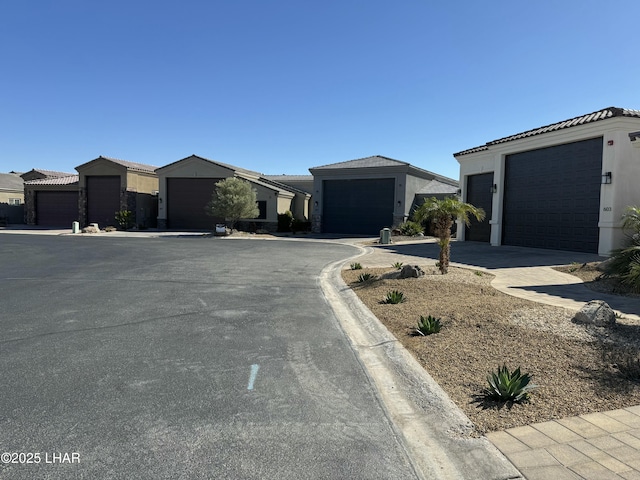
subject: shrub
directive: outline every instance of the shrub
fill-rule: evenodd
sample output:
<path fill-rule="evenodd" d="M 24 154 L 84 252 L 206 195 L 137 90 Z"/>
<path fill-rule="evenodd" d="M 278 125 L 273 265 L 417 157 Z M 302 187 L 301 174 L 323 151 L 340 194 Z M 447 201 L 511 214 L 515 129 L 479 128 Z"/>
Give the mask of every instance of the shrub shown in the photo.
<path fill-rule="evenodd" d="M 311 222 L 306 221 L 297 219 L 294 218 L 291 223 L 291 224 L 290 228 L 293 233 L 300 232 L 307 232 L 311 230 Z"/>
<path fill-rule="evenodd" d="M 385 298 L 382 302 L 384 304 L 397 304 L 402 303 L 406 301 L 406 299 L 404 296 L 403 292 L 397 290 L 393 290 L 388 292 Z"/>
<path fill-rule="evenodd" d="M 277 228 L 278 232 L 287 232 L 291 231 L 293 220 L 293 214 L 288 210 L 282 214 L 278 214 L 277 218 L 278 226 Z"/>
<path fill-rule="evenodd" d="M 357 281 L 361 283 L 363 283 L 371 280 L 375 277 L 372 274 L 368 273 L 363 273 L 359 275 Z"/>
<path fill-rule="evenodd" d="M 618 371 L 619 375 L 625 379 L 631 381 L 636 382 L 640 381 L 640 357 L 638 351 L 629 347 L 623 347 L 619 348 L 612 348 L 603 350 L 603 360 L 609 365 Z"/>
<path fill-rule="evenodd" d="M 360 263 L 356 262 L 355 262 L 350 265 L 351 270 L 358 270 L 362 269 L 362 265 Z"/>
<path fill-rule="evenodd" d="M 619 278 L 621 283 L 636 292 L 640 292 L 640 207 L 636 206 L 628 207 L 623 217 L 623 229 L 628 230 L 629 245 L 621 248 L 616 249 L 611 252 L 611 259 L 604 273 L 605 278 L 614 276 Z"/>
<path fill-rule="evenodd" d="M 392 265 L 395 269 L 400 270 L 401 270 L 403 266 L 403 262 L 397 262 Z"/>
<path fill-rule="evenodd" d="M 491 399 L 501 402 L 522 402 L 527 401 L 530 391 L 537 387 L 530 383 L 532 377 L 527 373 L 522 374 L 519 367 L 511 373 L 505 364 L 503 367 L 498 367 L 497 371 L 490 373 L 487 377 L 489 386 L 484 392 L 485 396 Z"/>
<path fill-rule="evenodd" d="M 133 213 L 128 210 L 121 210 L 115 213 L 115 219 L 120 229 L 125 230 L 132 228 L 133 224 Z"/>
<path fill-rule="evenodd" d="M 433 317 L 430 315 L 426 317 L 421 316 L 418 322 L 418 326 L 416 330 L 418 333 L 424 336 L 429 335 L 440 332 L 441 328 L 441 321 L 439 318 Z"/>
<path fill-rule="evenodd" d="M 410 221 L 406 221 L 399 226 L 400 233 L 404 236 L 416 236 L 424 233 L 424 229 L 422 225 L 418 222 Z"/>

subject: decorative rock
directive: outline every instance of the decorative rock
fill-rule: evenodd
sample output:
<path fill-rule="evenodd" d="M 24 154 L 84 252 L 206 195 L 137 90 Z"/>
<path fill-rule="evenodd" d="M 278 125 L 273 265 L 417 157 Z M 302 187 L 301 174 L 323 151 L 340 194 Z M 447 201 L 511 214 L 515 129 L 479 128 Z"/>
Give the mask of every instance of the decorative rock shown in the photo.
<path fill-rule="evenodd" d="M 599 300 L 592 300 L 585 305 L 581 310 L 577 312 L 573 319 L 574 322 L 593 325 L 603 327 L 615 325 L 616 321 L 615 313 L 606 302 Z"/>
<path fill-rule="evenodd" d="M 407 278 L 417 278 L 426 274 L 419 266 L 415 265 L 404 265 L 400 273 L 400 277 L 398 277 L 402 279 Z"/>
<path fill-rule="evenodd" d="M 96 224 L 92 224 L 82 229 L 82 233 L 100 233 L 100 230 L 98 229 L 94 226 Z"/>
<path fill-rule="evenodd" d="M 601 272 L 605 272 L 608 268 L 611 263 L 612 263 L 613 259 L 614 258 L 610 258 L 602 262 L 597 265 L 596 269 Z"/>

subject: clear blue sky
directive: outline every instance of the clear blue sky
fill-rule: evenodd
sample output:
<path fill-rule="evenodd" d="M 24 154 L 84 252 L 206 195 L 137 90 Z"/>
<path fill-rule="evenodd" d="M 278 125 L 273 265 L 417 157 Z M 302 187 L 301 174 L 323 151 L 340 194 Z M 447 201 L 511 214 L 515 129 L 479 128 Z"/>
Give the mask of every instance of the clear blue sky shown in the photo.
<path fill-rule="evenodd" d="M 160 166 L 194 154 L 269 174 L 308 174 L 308 168 L 373 155 L 388 156 L 457 179 L 459 166 L 451 154 L 501 137 L 612 106 L 640 109 L 640 50 L 638 46 L 639 0 L 539 0 L 535 2 L 494 1 L 368 0 L 108 0 L 4 0 L 0 6 L 0 172 L 38 168 L 75 172 L 74 168 L 101 155 Z"/>

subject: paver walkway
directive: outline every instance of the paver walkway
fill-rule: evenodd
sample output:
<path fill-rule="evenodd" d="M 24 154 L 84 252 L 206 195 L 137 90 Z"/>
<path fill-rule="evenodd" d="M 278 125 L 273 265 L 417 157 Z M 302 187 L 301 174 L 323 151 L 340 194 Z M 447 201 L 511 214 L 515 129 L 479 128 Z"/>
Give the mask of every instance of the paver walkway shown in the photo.
<path fill-rule="evenodd" d="M 640 479 L 640 405 L 628 408 L 561 419 L 490 433 L 486 436 L 513 464 L 528 480 L 595 480 Z M 627 318 L 640 319 L 640 298 L 623 297 L 603 294 L 589 290 L 576 277 L 553 270 L 552 266 L 603 260 L 596 255 L 510 247 L 491 247 L 486 244 L 467 242 L 452 245 L 452 265 L 468 267 L 487 271 L 496 276 L 491 286 L 510 295 L 542 303 L 578 310 L 587 302 L 594 299 L 604 300 Z M 431 241 L 375 246 L 370 253 L 360 258 L 365 267 L 386 267 L 400 261 L 406 264 L 421 264 L 437 262 L 439 248 Z"/>

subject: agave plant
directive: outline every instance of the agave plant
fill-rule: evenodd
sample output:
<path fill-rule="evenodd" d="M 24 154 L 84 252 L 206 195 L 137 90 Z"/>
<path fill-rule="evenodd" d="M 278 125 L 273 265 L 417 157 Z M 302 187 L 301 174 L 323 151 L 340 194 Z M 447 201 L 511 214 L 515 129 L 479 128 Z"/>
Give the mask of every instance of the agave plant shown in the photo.
<path fill-rule="evenodd" d="M 403 266 L 403 262 L 397 262 L 392 265 L 395 269 L 400 270 L 401 270 Z"/>
<path fill-rule="evenodd" d="M 356 262 L 353 263 L 352 262 L 350 266 L 351 270 L 358 270 L 362 269 L 362 265 L 360 263 Z"/>
<path fill-rule="evenodd" d="M 371 280 L 375 277 L 372 274 L 368 273 L 363 273 L 359 275 L 357 281 L 361 283 L 363 283 Z"/>
<path fill-rule="evenodd" d="M 489 388 L 485 389 L 484 393 L 487 397 L 497 401 L 504 402 L 508 401 L 515 402 L 522 402 L 528 400 L 528 396 L 531 390 L 538 387 L 530 383 L 532 378 L 528 373 L 522 374 L 519 367 L 511 373 L 505 364 L 501 367 L 498 367 L 497 371 L 490 373 L 487 377 Z"/>
<path fill-rule="evenodd" d="M 394 291 L 389 291 L 386 295 L 385 299 L 381 302 L 384 304 L 397 304 L 402 303 L 407 300 L 404 296 L 403 292 L 396 290 L 392 290 Z"/>
<path fill-rule="evenodd" d="M 421 315 L 418 324 L 416 331 L 420 334 L 424 336 L 432 334 L 437 333 L 441 330 L 441 322 L 440 318 L 437 318 L 430 315 L 426 317 Z"/>

